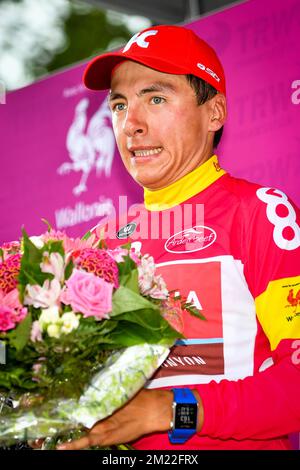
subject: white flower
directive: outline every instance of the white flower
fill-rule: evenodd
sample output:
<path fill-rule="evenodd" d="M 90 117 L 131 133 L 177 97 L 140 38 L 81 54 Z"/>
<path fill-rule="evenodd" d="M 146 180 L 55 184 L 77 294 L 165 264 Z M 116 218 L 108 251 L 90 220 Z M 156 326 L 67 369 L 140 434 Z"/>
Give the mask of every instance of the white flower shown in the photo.
<path fill-rule="evenodd" d="M 153 257 L 148 255 L 144 255 L 141 260 L 141 263 L 138 267 L 139 281 L 141 289 L 143 293 L 149 290 L 151 287 L 153 283 L 155 270 L 155 265 Z"/>
<path fill-rule="evenodd" d="M 167 299 L 169 294 L 166 284 L 164 280 L 161 275 L 158 275 L 154 277 L 154 281 L 153 285 L 146 294 L 150 296 L 151 297 L 157 299 Z"/>
<path fill-rule="evenodd" d="M 49 325 L 58 324 L 61 320 L 59 313 L 59 309 L 57 305 L 55 305 L 43 310 L 38 320 L 40 326 L 42 330 L 47 328 Z"/>
<path fill-rule="evenodd" d="M 59 338 L 62 332 L 61 326 L 62 322 L 62 318 L 59 313 L 59 306 L 55 305 L 43 310 L 39 318 L 38 322 L 42 330 L 46 330 L 47 334 L 51 337 Z"/>
<path fill-rule="evenodd" d="M 43 243 L 42 237 L 38 236 L 31 236 L 30 239 L 31 242 L 39 249 L 43 247 L 44 245 L 44 241 Z"/>
<path fill-rule="evenodd" d="M 168 290 L 164 280 L 160 275 L 155 275 L 155 270 L 156 268 L 153 257 L 146 254 L 141 259 L 141 263 L 138 267 L 139 281 L 139 285 L 142 294 L 150 296 L 157 299 L 166 299 L 168 296 Z"/>
<path fill-rule="evenodd" d="M 39 321 L 34 321 L 32 324 L 31 333 L 30 338 L 32 342 L 41 341 L 42 341 L 42 330 Z"/>
<path fill-rule="evenodd" d="M 32 305 L 36 308 L 47 308 L 56 305 L 58 301 L 61 291 L 61 287 L 59 282 L 56 278 L 52 280 L 46 280 L 42 287 L 38 285 L 28 285 L 26 286 L 24 302 L 25 305 Z"/>
<path fill-rule="evenodd" d="M 50 337 L 52 337 L 59 338 L 61 333 L 61 329 L 59 325 L 55 324 L 52 324 L 47 327 L 47 332 Z"/>
<path fill-rule="evenodd" d="M 62 324 L 62 326 L 61 331 L 66 334 L 70 333 L 73 330 L 78 328 L 79 324 L 79 320 L 80 316 L 75 314 L 74 312 L 66 312 L 68 313 L 64 313 L 61 318 Z"/>
<path fill-rule="evenodd" d="M 55 279 L 56 279 L 60 282 L 62 282 L 64 278 L 64 260 L 62 256 L 58 253 L 54 252 L 49 255 L 49 254 L 50 253 L 47 252 L 43 253 L 43 261 L 44 262 L 40 263 L 41 271 L 45 273 L 50 273 L 54 275 Z"/>

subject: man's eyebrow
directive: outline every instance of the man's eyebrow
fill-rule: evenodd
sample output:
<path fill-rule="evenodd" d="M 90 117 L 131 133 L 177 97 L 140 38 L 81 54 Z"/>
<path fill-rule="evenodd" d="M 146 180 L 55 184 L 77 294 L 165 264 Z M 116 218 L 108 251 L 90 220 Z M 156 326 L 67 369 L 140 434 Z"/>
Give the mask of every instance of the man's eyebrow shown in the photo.
<path fill-rule="evenodd" d="M 109 92 L 108 99 L 109 102 L 117 99 L 124 99 L 124 100 L 126 99 L 125 96 L 120 93 L 116 92 Z"/>
<path fill-rule="evenodd" d="M 164 82 L 160 81 L 159 82 L 155 82 L 139 91 L 137 94 L 138 97 L 142 96 L 148 93 L 157 92 L 167 92 L 169 91 L 173 93 L 176 91 L 176 88 L 172 83 L 163 81 Z M 108 99 L 110 102 L 117 99 L 122 99 L 126 100 L 126 97 L 122 94 L 118 92 L 115 92 L 111 91 L 108 96 Z"/>
<path fill-rule="evenodd" d="M 136 95 L 140 96 L 145 95 L 145 94 L 153 92 L 166 92 L 170 91 L 174 93 L 176 90 L 176 88 L 172 83 L 163 81 L 157 81 L 159 82 L 155 82 L 151 85 L 150 86 L 143 89 Z"/>

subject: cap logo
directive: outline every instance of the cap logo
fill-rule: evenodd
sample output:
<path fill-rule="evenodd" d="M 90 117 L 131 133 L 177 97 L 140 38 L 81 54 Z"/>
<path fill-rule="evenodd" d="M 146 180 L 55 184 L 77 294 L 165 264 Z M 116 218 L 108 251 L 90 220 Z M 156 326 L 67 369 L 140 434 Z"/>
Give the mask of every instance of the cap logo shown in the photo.
<path fill-rule="evenodd" d="M 148 36 L 152 36 L 157 34 L 159 30 L 150 30 L 140 33 L 136 33 L 128 42 L 124 48 L 122 52 L 124 53 L 128 51 L 135 42 L 139 47 L 144 48 L 148 48 L 149 44 L 150 43 L 145 40 Z"/>
<path fill-rule="evenodd" d="M 208 68 L 204 65 L 201 63 L 197 63 L 197 67 L 204 71 L 205 71 L 210 75 L 218 82 L 220 82 L 220 79 L 216 73 L 209 68 Z"/>

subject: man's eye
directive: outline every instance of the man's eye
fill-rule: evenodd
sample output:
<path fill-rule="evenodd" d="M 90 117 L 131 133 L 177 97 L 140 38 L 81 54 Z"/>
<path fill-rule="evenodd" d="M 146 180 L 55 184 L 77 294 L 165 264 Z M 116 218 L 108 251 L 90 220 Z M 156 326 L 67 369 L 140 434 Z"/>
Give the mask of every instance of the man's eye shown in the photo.
<path fill-rule="evenodd" d="M 164 98 L 155 96 L 156 97 L 152 97 L 151 100 L 153 104 L 160 104 L 166 100 Z"/>
<path fill-rule="evenodd" d="M 117 104 L 113 105 L 113 111 L 119 112 L 124 110 L 126 106 L 125 105 L 124 103 L 115 103 Z"/>

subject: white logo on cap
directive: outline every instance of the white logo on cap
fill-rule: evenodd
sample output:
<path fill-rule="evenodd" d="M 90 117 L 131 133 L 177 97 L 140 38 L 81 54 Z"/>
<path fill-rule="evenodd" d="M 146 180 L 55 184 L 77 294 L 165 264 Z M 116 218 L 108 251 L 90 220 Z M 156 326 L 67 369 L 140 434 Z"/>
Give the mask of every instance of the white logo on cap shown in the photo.
<path fill-rule="evenodd" d="M 146 42 L 145 39 L 149 36 L 155 35 L 159 32 L 156 30 L 149 30 L 142 33 L 136 33 L 128 42 L 124 48 L 122 52 L 127 52 L 134 43 L 135 43 L 140 47 L 144 48 L 148 48 L 150 42 Z"/>
<path fill-rule="evenodd" d="M 210 75 L 218 82 L 220 82 L 220 79 L 216 73 L 209 68 L 208 68 L 204 65 L 201 63 L 197 63 L 197 67 L 204 71 L 205 71 Z"/>

